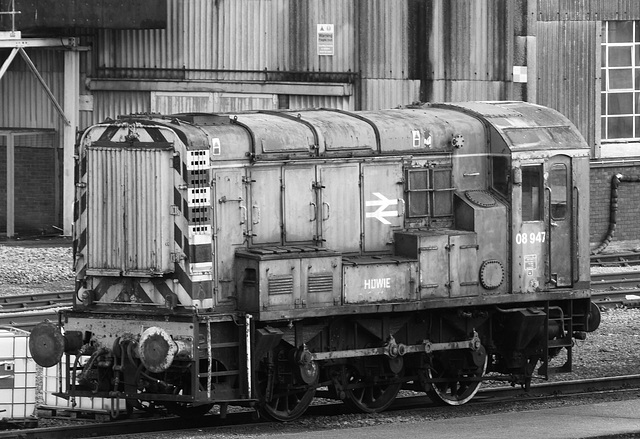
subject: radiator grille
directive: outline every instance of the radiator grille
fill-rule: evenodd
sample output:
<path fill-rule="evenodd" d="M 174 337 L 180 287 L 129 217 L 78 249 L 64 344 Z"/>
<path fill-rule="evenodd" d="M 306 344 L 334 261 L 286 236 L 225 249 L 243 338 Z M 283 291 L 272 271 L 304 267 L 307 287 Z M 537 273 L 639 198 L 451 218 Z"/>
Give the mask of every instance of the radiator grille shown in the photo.
<path fill-rule="evenodd" d="M 331 293 L 333 288 L 333 273 L 321 273 L 319 274 L 314 274 L 309 276 L 308 281 L 308 293 Z"/>

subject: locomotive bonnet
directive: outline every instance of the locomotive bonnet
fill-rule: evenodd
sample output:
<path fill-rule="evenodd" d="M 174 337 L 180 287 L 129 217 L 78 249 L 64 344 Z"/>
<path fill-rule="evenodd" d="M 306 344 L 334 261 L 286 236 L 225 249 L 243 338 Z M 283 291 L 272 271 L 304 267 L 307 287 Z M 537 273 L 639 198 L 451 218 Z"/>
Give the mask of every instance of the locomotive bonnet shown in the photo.
<path fill-rule="evenodd" d="M 89 127 L 78 143 L 74 229 L 75 301 L 72 309 L 61 313 L 58 323 L 45 322 L 33 330 L 29 345 L 35 361 L 42 366 L 62 365 L 68 380 L 56 394 L 68 398 L 88 396 L 127 400 L 127 410 L 158 404 L 179 415 L 205 414 L 213 405 L 251 405 L 270 418 L 286 421 L 302 415 L 320 387 L 358 411 L 377 412 L 389 407 L 402 387 L 426 392 L 436 401 L 457 406 L 474 397 L 486 373 L 501 374 L 514 383 L 529 386 L 533 378 L 571 370 L 572 340 L 598 328 L 599 311 L 590 301 L 589 246 L 589 147 L 572 123 L 555 110 L 524 102 L 471 102 L 415 105 L 391 110 L 351 112 L 333 109 L 266 111 L 229 114 L 132 115 Z"/>

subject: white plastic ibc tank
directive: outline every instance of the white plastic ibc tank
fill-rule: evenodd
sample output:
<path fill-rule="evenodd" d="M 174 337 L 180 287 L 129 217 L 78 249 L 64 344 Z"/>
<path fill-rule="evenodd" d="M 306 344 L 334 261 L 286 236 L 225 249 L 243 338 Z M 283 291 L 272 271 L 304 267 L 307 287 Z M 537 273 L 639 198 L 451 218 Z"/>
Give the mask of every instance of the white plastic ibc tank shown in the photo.
<path fill-rule="evenodd" d="M 60 370 L 57 365 L 49 368 L 43 368 L 43 379 L 42 383 L 44 396 L 43 397 L 44 401 L 43 405 L 49 407 L 106 412 L 119 409 L 124 411 L 126 406 L 126 400 L 122 399 L 116 402 L 116 406 L 112 407 L 112 399 L 83 397 L 75 398 L 75 407 L 70 400 L 57 397 L 52 393 L 60 391 L 60 381 L 62 384 L 62 389 L 66 390 L 67 386 L 66 373 L 66 368 L 67 358 L 64 354 L 60 363 Z M 83 356 L 78 364 L 84 364 L 90 357 L 88 356 Z M 71 361 L 75 361 L 75 357 L 71 357 Z M 62 375 L 60 380 L 59 370 Z"/>
<path fill-rule="evenodd" d="M 28 345 L 29 332 L 23 330 L 9 327 L 1 326 L 0 331 L 0 419 L 22 419 L 34 416 L 36 405 L 36 364 L 29 354 Z"/>

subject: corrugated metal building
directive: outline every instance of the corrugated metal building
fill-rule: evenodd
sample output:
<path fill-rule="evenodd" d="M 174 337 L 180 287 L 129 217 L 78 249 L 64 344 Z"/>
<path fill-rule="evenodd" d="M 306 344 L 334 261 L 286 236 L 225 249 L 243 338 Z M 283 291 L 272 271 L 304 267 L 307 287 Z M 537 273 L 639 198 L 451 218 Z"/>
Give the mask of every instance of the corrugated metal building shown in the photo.
<path fill-rule="evenodd" d="M 608 23 L 640 20 L 640 2 L 629 0 L 184 0 L 97 0 L 91 3 L 74 0 L 14 0 L 20 15 L 0 15 L 0 81 L 0 129 L 49 129 L 58 134 L 56 147 L 68 151 L 53 166 L 60 167 L 56 175 L 69 179 L 70 132 L 122 113 L 199 111 L 230 112 L 251 109 L 330 107 L 347 110 L 387 108 L 418 101 L 527 100 L 556 108 L 575 122 L 593 148 L 594 168 L 614 169 L 608 151 L 621 150 L 615 138 L 602 142 L 602 119 L 614 126 L 618 119 L 603 119 L 602 90 L 609 85 L 602 78 L 603 29 Z M 19 42 L 10 35 L 11 26 L 22 32 L 21 40 L 63 38 L 58 47 L 25 47 L 53 98 L 63 107 L 61 113 L 40 81 L 32 74 L 25 57 L 16 56 L 11 64 L 5 62 Z M 16 217 L 15 230 L 20 233 L 51 230 L 51 225 L 70 231 L 69 185 L 60 184 L 58 222 L 34 228 Z M 604 217 L 595 216 L 593 240 L 598 241 L 607 225 Z M 605 183 L 594 183 L 593 201 L 605 197 L 606 177 L 595 172 Z M 4 185 L 8 171 L 0 168 L 0 193 L 11 189 Z M 626 148 L 626 167 L 639 154 Z M 8 202 L 0 206 L 0 219 L 8 215 Z M 68 78 L 73 65 L 78 67 L 76 77 Z M 8 11 L 7 1 L 0 1 L 0 10 Z M 8 229 L 7 223 L 0 220 L 0 232 Z M 8 148 L 0 141 L 0 156 Z M 74 45 L 63 43 L 70 37 Z"/>

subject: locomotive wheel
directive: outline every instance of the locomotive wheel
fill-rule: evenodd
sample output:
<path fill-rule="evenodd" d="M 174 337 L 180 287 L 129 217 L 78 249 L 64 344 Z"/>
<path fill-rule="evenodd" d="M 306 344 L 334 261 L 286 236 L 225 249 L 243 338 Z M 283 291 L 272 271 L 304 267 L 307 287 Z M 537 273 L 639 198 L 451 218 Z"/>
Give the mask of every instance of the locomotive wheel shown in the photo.
<path fill-rule="evenodd" d="M 357 370 L 351 367 L 347 373 L 347 386 L 359 385 L 356 388 L 346 389 L 345 392 L 346 397 L 343 403 L 353 410 L 363 413 L 376 413 L 381 412 L 388 408 L 394 401 L 403 384 L 399 383 L 391 383 L 383 384 L 367 383 L 364 377 L 361 376 Z"/>
<path fill-rule="evenodd" d="M 266 357 L 266 361 L 262 361 L 257 373 L 257 385 L 255 390 L 259 400 L 258 408 L 261 414 L 268 418 L 276 421 L 285 422 L 295 420 L 305 412 L 311 403 L 315 395 L 315 385 L 308 385 L 301 380 L 296 380 L 296 375 L 293 370 L 293 366 L 289 360 L 289 354 L 292 348 L 282 341 L 279 346 Z M 274 365 L 269 365 L 269 358 L 272 354 Z"/>
<path fill-rule="evenodd" d="M 483 347 L 478 351 L 473 353 L 474 361 L 463 361 L 463 363 L 471 363 L 471 367 L 466 367 L 461 370 L 456 365 L 461 361 L 459 356 L 451 357 L 447 355 L 436 356 L 427 372 L 430 379 L 445 380 L 431 383 L 427 392 L 430 398 L 435 402 L 447 405 L 462 405 L 472 399 L 480 388 L 481 381 L 474 380 L 483 377 L 487 367 L 488 357 Z"/>
<path fill-rule="evenodd" d="M 198 405 L 194 405 L 190 403 L 171 401 L 164 404 L 168 412 L 172 414 L 183 418 L 192 419 L 198 418 L 207 414 L 213 407 L 214 403 L 207 403 Z M 191 378 L 191 373 L 185 375 L 184 380 L 181 384 L 176 386 L 176 394 L 187 395 L 191 394 L 190 386 Z M 212 371 L 226 371 L 227 369 L 222 362 L 214 359 L 212 365 Z M 207 382 L 207 377 L 201 377 L 199 383 L 200 391 L 206 390 Z M 213 378 L 213 386 L 225 384 L 226 378 Z M 207 371 L 208 362 L 205 360 L 201 360 L 200 371 Z"/>

